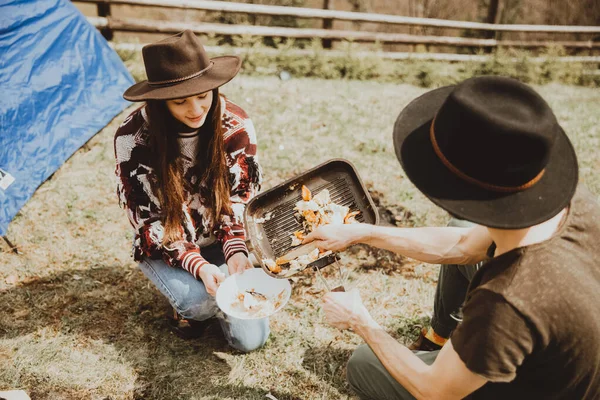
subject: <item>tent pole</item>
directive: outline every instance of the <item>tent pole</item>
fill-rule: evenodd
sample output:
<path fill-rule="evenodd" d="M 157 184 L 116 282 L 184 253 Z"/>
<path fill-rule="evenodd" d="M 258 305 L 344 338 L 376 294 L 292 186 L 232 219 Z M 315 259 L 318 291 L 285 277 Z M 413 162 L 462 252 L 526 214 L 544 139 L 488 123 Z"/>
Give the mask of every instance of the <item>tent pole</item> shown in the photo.
<path fill-rule="evenodd" d="M 20 254 L 19 250 L 18 249 L 6 236 L 1 236 L 8 245 L 12 251 L 16 254 Z"/>

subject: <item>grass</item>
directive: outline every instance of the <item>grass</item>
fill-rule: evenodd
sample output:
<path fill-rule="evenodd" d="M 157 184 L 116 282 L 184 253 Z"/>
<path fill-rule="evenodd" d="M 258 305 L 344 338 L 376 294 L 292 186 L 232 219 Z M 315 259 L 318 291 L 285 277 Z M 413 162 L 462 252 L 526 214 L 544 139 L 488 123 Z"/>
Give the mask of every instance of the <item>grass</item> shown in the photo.
<path fill-rule="evenodd" d="M 10 225 L 8 236 L 23 253 L 17 256 L 3 246 L 0 255 L 0 291 L 3 306 L 0 310 L 0 390 L 23 388 L 35 399 L 265 399 L 268 393 L 278 399 L 339 399 L 354 398 L 344 378 L 345 364 L 353 349 L 361 342 L 354 334 L 335 330 L 325 325 L 319 303 L 324 289 L 310 273 L 295 280 L 292 298 L 284 310 L 271 318 L 272 335 L 264 348 L 246 355 L 230 350 L 215 328 L 200 339 L 185 341 L 172 335 L 164 317 L 167 302 L 148 282 L 130 257 L 131 230 L 123 210 L 116 205 L 112 136 L 129 111 L 122 113 L 43 184 Z M 240 76 L 225 87 L 226 94 L 249 112 L 257 128 L 261 161 L 265 174 L 264 189 L 333 157 L 343 157 L 354 163 L 388 220 L 407 226 L 446 223 L 447 216 L 418 193 L 404 175 L 395 159 L 390 132 L 400 108 L 426 90 L 413 86 L 387 83 L 302 79 L 283 81 L 270 77 Z M 402 342 L 410 341 L 430 316 L 437 275 L 436 267 L 421 264 L 363 246 L 356 246 L 342 255 L 353 285 L 360 288 L 367 306 L 383 326 Z M 582 179 L 595 194 L 600 194 L 600 162 L 595 155 L 600 147 L 599 90 L 555 84 L 538 88 L 552 106 L 575 145 L 580 161 Z"/>
<path fill-rule="evenodd" d="M 383 58 L 380 53 L 381 49 L 379 45 L 370 46 L 368 50 L 361 44 L 345 42 L 334 52 L 322 48 L 320 39 L 314 39 L 308 43 L 303 40 L 297 41 L 292 39 L 277 41 L 276 48 L 265 46 L 259 38 L 233 37 L 233 48 L 222 43 L 218 38 L 203 37 L 206 44 L 218 47 L 217 53 L 225 55 L 237 52 L 243 59 L 243 73 L 247 75 L 260 76 L 272 76 L 284 71 L 294 77 L 299 78 L 347 79 L 386 82 L 401 82 L 427 88 L 454 84 L 472 76 L 489 75 L 509 76 L 530 84 L 544 85 L 553 82 L 559 82 L 563 84 L 596 87 L 600 87 L 600 78 L 597 74 L 597 65 L 579 62 L 563 62 L 558 59 L 568 54 L 564 48 L 557 46 L 542 49 L 538 52 L 509 48 L 496 50 L 484 61 L 453 62 L 418 60 L 420 59 L 392 60 Z M 140 51 L 121 48 L 116 49 L 136 80 L 145 79 L 145 72 Z M 542 57 L 546 60 L 538 63 L 534 57 Z M 295 52 L 300 49 L 304 49 L 302 55 Z"/>

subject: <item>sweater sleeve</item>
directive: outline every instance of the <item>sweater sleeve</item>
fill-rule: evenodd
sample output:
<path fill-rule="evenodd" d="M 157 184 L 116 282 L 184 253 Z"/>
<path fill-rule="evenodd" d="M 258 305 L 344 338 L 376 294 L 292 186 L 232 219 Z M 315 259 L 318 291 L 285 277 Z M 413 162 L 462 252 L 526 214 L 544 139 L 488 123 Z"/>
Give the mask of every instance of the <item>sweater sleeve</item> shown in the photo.
<path fill-rule="evenodd" d="M 201 255 L 198 246 L 186 240 L 181 240 L 163 247 L 163 236 L 162 211 L 157 197 L 152 188 L 152 182 L 154 175 L 152 168 L 144 164 L 141 160 L 146 160 L 149 155 L 147 147 L 144 142 L 144 124 L 138 120 L 142 117 L 137 118 L 130 116 L 124 122 L 117 131 L 114 144 L 115 148 L 117 188 L 117 194 L 120 206 L 126 210 L 130 222 L 135 232 L 134 247 L 134 255 L 136 260 L 140 262 L 143 257 L 155 258 L 162 258 L 169 266 L 184 268 L 198 279 L 200 268 L 208 263 Z"/>
<path fill-rule="evenodd" d="M 251 119 L 244 119 L 243 129 L 238 130 L 229 138 L 227 147 L 231 161 L 230 172 L 231 200 L 232 214 L 223 216 L 216 230 L 216 235 L 222 243 L 226 260 L 236 253 L 241 252 L 248 255 L 248 251 L 245 242 L 246 237 L 243 222 L 243 216 L 246 205 L 250 199 L 258 193 L 262 180 L 262 174 L 257 155 L 257 146 L 255 130 Z"/>

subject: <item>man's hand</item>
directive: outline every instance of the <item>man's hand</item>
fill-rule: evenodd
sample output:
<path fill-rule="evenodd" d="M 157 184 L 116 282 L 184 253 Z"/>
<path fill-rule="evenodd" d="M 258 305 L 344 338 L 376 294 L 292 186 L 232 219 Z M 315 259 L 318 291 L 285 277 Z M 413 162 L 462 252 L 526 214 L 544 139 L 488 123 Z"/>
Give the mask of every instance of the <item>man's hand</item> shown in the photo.
<path fill-rule="evenodd" d="M 225 280 L 225 276 L 216 265 L 210 264 L 206 264 L 200 268 L 200 277 L 204 284 L 207 291 L 210 295 L 215 296 L 218 287 L 221 282 Z"/>
<path fill-rule="evenodd" d="M 329 292 L 323 298 L 322 302 L 326 320 L 331 326 L 340 329 L 355 329 L 361 325 L 376 324 L 363 304 L 358 290 L 354 289 L 349 292 Z"/>
<path fill-rule="evenodd" d="M 229 274 L 232 275 L 236 273 L 242 273 L 244 270 L 253 268 L 254 266 L 246 255 L 242 252 L 238 252 L 231 256 L 227 262 Z"/>
<path fill-rule="evenodd" d="M 354 244 L 367 240 L 372 227 L 372 225 L 360 223 L 358 224 L 341 224 L 335 225 L 329 224 L 320 227 L 305 237 L 303 244 L 315 241 L 318 248 L 326 250 L 337 251 L 342 250 Z"/>

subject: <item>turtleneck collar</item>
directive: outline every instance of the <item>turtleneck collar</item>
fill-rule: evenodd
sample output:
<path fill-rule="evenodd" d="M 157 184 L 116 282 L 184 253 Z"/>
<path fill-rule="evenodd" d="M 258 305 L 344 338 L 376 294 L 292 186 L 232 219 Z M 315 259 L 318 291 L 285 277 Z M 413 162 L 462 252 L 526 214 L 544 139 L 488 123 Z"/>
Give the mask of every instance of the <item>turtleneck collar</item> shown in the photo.
<path fill-rule="evenodd" d="M 180 137 L 181 136 L 184 137 L 191 136 L 195 136 L 201 128 L 192 128 L 174 118 L 170 118 L 172 119 L 172 124 L 174 131 L 178 133 Z"/>

